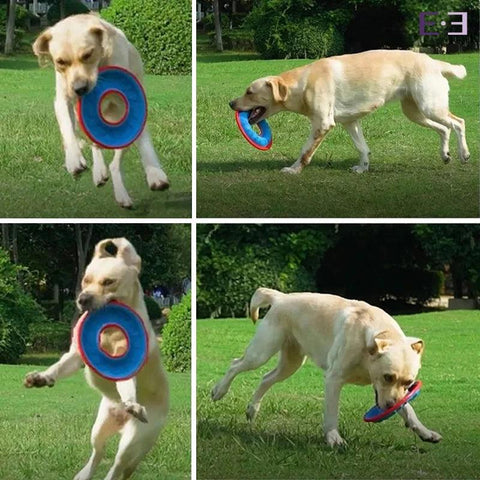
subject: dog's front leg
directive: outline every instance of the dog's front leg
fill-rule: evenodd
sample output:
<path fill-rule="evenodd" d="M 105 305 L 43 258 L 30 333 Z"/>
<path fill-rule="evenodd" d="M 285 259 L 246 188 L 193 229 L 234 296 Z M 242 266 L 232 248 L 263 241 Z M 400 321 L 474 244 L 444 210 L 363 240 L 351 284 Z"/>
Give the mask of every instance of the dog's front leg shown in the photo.
<path fill-rule="evenodd" d="M 124 381 L 117 381 L 116 384 L 117 390 L 121 398 L 124 407 L 126 411 L 135 417 L 142 422 L 148 423 L 148 421 L 145 407 L 137 403 L 136 384 L 136 378 L 132 378 Z"/>
<path fill-rule="evenodd" d="M 340 435 L 338 431 L 338 425 L 339 403 L 341 389 L 344 382 L 339 377 L 334 374 L 327 372 L 325 376 L 325 402 L 324 425 L 324 433 L 327 444 L 331 447 L 340 446 L 346 443 Z"/>
<path fill-rule="evenodd" d="M 442 440 L 442 436 L 436 432 L 428 429 L 421 423 L 415 413 L 414 408 L 409 404 L 407 404 L 397 412 L 401 415 L 405 422 L 405 426 L 413 431 L 424 441 L 435 443 L 437 443 Z"/>
<path fill-rule="evenodd" d="M 320 145 L 327 134 L 335 125 L 333 118 L 329 121 L 318 123 L 312 122 L 311 132 L 307 141 L 302 148 L 301 155 L 295 163 L 289 167 L 283 168 L 281 172 L 295 174 L 300 173 L 310 162 L 315 152 Z"/>
<path fill-rule="evenodd" d="M 59 361 L 51 366 L 43 372 L 31 372 L 26 375 L 24 381 L 24 386 L 28 388 L 48 386 L 52 387 L 57 380 L 70 376 L 80 369 L 83 364 L 82 359 L 75 346 L 71 346 L 69 352 L 63 355 Z"/>
<path fill-rule="evenodd" d="M 77 175 L 88 167 L 80 149 L 79 143 L 76 137 L 74 127 L 74 118 L 73 107 L 67 97 L 63 80 L 57 72 L 56 77 L 56 96 L 54 104 L 55 112 L 60 131 L 62 136 L 65 153 L 65 164 L 68 172 L 73 175 Z"/>

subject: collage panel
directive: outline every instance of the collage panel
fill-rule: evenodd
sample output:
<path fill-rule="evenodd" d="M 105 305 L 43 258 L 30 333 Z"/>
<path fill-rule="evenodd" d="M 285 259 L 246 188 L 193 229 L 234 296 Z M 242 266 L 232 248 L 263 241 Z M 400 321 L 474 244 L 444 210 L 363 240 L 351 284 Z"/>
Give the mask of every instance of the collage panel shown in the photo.
<path fill-rule="evenodd" d="M 197 479 L 297 479 L 322 478 L 417 479 L 421 478 L 470 479 L 478 477 L 478 397 L 480 392 L 476 371 L 480 319 L 478 307 L 478 275 L 480 231 L 478 224 L 274 224 L 214 224 L 197 226 Z"/>
<path fill-rule="evenodd" d="M 191 275 L 191 226 L 187 224 L 43 224 L 2 224 L 0 254 L 0 393 L 3 402 L 0 411 L 0 477 L 4 480 L 44 480 L 105 478 L 111 480 L 132 478 L 146 480 L 191 478 L 191 335 L 190 331 Z"/>
<path fill-rule="evenodd" d="M 13 1 L 3 2 L 0 19 L 3 28 L 9 3 L 15 27 L 6 42 L 2 33 L 0 44 L 9 55 L 0 54 L 0 78 L 2 97 L 0 118 L 0 218 L 191 218 L 192 144 L 191 121 L 192 111 L 191 78 L 192 26 L 191 2 L 187 0 L 97 1 L 64 0 L 58 1 Z"/>
<path fill-rule="evenodd" d="M 479 216 L 478 53 L 478 6 L 456 1 L 455 7 L 431 1 L 421 5 L 405 2 L 300 2 L 263 0 L 256 2 L 231 1 L 219 6 L 217 23 L 208 2 L 199 2 L 203 7 L 197 35 L 197 214 L 201 218 L 463 218 Z"/>

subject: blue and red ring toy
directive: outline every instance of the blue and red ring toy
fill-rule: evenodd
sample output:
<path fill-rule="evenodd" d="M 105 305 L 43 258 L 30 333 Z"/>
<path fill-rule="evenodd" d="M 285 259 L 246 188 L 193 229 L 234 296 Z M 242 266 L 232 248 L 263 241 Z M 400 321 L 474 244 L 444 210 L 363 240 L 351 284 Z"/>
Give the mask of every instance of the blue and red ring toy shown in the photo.
<path fill-rule="evenodd" d="M 87 94 L 79 98 L 77 105 L 77 115 L 80 126 L 89 139 L 102 148 L 111 149 L 119 149 L 126 148 L 140 136 L 144 129 L 147 117 L 147 102 L 144 90 L 138 79 L 127 69 L 117 66 L 107 66 L 99 68 L 98 78 L 95 87 Z M 101 105 L 105 97 L 112 94 L 120 96 L 125 106 L 124 116 L 116 122 L 108 121 L 102 114 Z"/>
<path fill-rule="evenodd" d="M 78 350 L 85 364 L 89 366 L 96 374 L 108 380 L 119 381 L 126 380 L 135 376 L 144 365 L 148 357 L 148 334 L 142 320 L 135 311 L 125 304 L 117 301 L 112 301 L 100 309 L 84 313 L 79 320 L 75 328 L 77 339 Z M 108 328 L 115 328 L 120 330 L 126 338 L 127 348 L 123 355 L 115 356 L 101 348 L 101 334 Z"/>
<path fill-rule="evenodd" d="M 271 148 L 273 139 L 272 138 L 272 133 L 269 125 L 265 119 L 257 123 L 261 133 L 256 132 L 248 120 L 249 116 L 249 111 L 236 111 L 235 114 L 236 123 L 244 138 L 254 147 L 260 150 L 265 151 Z"/>
<path fill-rule="evenodd" d="M 365 422 L 380 422 L 385 420 L 391 417 L 407 403 L 408 403 L 417 397 L 420 393 L 422 383 L 419 379 L 409 387 L 405 396 L 390 408 L 384 410 L 377 405 L 373 407 L 365 414 L 363 418 Z"/>

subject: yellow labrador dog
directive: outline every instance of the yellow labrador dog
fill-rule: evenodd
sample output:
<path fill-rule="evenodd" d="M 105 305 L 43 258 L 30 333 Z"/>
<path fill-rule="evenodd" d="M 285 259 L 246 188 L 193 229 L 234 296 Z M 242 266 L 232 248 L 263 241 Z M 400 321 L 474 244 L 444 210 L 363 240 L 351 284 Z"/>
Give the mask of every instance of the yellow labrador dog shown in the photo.
<path fill-rule="evenodd" d="M 111 65 L 124 67 L 134 73 L 141 82 L 143 77 L 143 66 L 139 53 L 119 29 L 92 14 L 82 14 L 68 17 L 46 30 L 38 37 L 33 45 L 33 50 L 42 65 L 51 58 L 56 72 L 56 85 L 55 112 L 63 141 L 66 167 L 69 173 L 76 175 L 83 171 L 87 165 L 81 151 L 81 141 L 76 137 L 75 126 L 76 122 L 74 108 L 77 99 L 93 89 L 97 81 L 99 67 Z M 158 160 L 147 127 L 136 142 L 140 153 L 148 185 L 153 190 L 163 190 L 169 187 L 169 181 Z M 110 168 L 116 202 L 127 209 L 133 205 L 123 182 L 121 170 L 121 160 L 125 149 L 116 149 Z M 93 169 L 93 181 L 96 186 L 102 186 L 108 179 L 108 171 L 103 158 L 102 150 L 92 143 Z M 110 98 L 108 106 L 101 108 L 106 118 L 117 122 L 122 115 L 125 108 L 114 98 Z"/>
<path fill-rule="evenodd" d="M 87 382 L 103 394 L 97 417 L 91 433 L 93 452 L 85 467 L 75 476 L 75 480 L 88 480 L 92 478 L 95 470 L 103 455 L 107 438 L 118 432 L 122 435 L 114 463 L 105 480 L 123 480 L 129 478 L 138 464 L 155 443 L 167 416 L 169 396 L 167 379 L 161 363 L 156 336 L 150 323 L 143 297 L 143 291 L 138 278 L 141 265 L 141 260 L 132 245 L 124 238 L 104 240 L 97 244 L 92 261 L 87 268 L 82 283 L 82 290 L 77 300 L 80 311 L 90 311 L 100 308 L 113 300 L 119 300 L 134 309 L 142 319 L 149 335 L 148 356 L 147 362 L 135 377 L 129 380 L 116 382 L 107 380 L 99 376 L 86 365 L 85 372 Z M 34 387 L 53 386 L 57 380 L 70 376 L 81 368 L 83 363 L 77 348 L 76 332 L 74 332 L 70 350 L 56 363 L 43 372 L 33 372 L 26 375 L 24 385 L 29 388 Z M 116 348 L 124 349 L 124 345 L 113 330 L 111 335 L 101 339 L 102 346 L 114 355 Z"/>
<path fill-rule="evenodd" d="M 332 447 L 345 443 L 338 431 L 338 413 L 340 392 L 343 385 L 349 383 L 364 385 L 373 384 L 378 405 L 384 409 L 393 405 L 404 396 L 409 386 L 416 380 L 424 345 L 421 339 L 406 337 L 394 319 L 381 309 L 360 301 L 348 300 L 334 295 L 310 293 L 300 293 L 284 294 L 275 290 L 259 288 L 251 298 L 250 315 L 254 322 L 258 319 L 259 308 L 271 307 L 258 327 L 255 335 L 241 358 L 234 360 L 225 375 L 212 390 L 213 401 L 219 400 L 226 394 L 233 380 L 239 373 L 257 368 L 265 363 L 276 353 L 280 351 L 279 362 L 276 368 L 265 375 L 247 407 L 247 418 L 252 421 L 259 410 L 262 398 L 272 385 L 289 377 L 299 369 L 306 357 L 311 358 L 314 363 L 325 371 L 325 398 L 324 431 L 327 443 Z M 437 443 L 442 438 L 439 434 L 426 428 L 418 419 L 411 405 L 407 404 L 399 412 L 408 427 L 414 431 L 422 440 Z"/>
<path fill-rule="evenodd" d="M 329 131 L 338 123 L 342 124 L 350 135 L 360 154 L 360 163 L 352 169 L 359 174 L 368 170 L 370 152 L 363 135 L 359 120 L 390 101 L 399 100 L 404 113 L 411 121 L 434 130 L 440 135 L 441 143 L 440 154 L 445 163 L 450 162 L 449 145 L 450 130 L 454 130 L 457 137 L 459 154 L 462 162 L 466 162 L 470 156 L 465 137 L 465 121 L 449 112 L 449 86 L 446 77 L 465 78 L 466 67 L 435 60 L 426 55 L 407 51 L 376 50 L 362 53 L 325 58 L 308 65 L 278 75 L 259 79 L 250 84 L 244 95 L 231 101 L 231 108 L 238 111 L 251 111 L 249 122 L 254 124 L 281 111 L 291 111 L 308 117 L 311 122 L 311 133 L 296 163 L 281 170 L 288 173 L 298 173 L 309 164 L 315 152 Z"/>

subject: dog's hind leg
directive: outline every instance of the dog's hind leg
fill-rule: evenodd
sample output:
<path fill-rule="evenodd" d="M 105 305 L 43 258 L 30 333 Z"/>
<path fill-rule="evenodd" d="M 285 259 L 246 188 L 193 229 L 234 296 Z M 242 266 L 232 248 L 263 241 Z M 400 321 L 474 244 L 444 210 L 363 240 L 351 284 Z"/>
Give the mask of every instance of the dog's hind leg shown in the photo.
<path fill-rule="evenodd" d="M 301 353 L 299 345 L 294 341 L 286 341 L 280 352 L 278 366 L 264 376 L 247 407 L 246 414 L 248 420 L 252 422 L 260 408 L 262 398 L 271 387 L 276 383 L 285 380 L 298 370 L 303 363 L 305 356 Z"/>
<path fill-rule="evenodd" d="M 98 147 L 96 145 L 92 145 L 93 169 L 93 179 L 94 185 L 98 187 L 104 185 L 107 181 L 109 177 L 108 173 L 108 169 L 104 161 L 103 154 L 102 150 Z"/>
<path fill-rule="evenodd" d="M 440 137 L 440 153 L 442 160 L 447 164 L 451 159 L 449 151 L 450 128 L 427 118 L 422 113 L 415 102 L 410 96 L 401 101 L 402 110 L 406 117 L 413 122 L 425 127 L 430 128 L 437 132 Z"/>
<path fill-rule="evenodd" d="M 121 437 L 114 463 L 112 467 L 105 478 L 105 480 L 126 480 L 130 478 L 139 463 L 153 446 L 157 439 L 164 422 L 163 413 L 157 409 L 147 408 L 150 421 L 148 424 L 138 422 L 136 419 L 131 419 L 126 423 L 121 432 Z"/>
<path fill-rule="evenodd" d="M 148 185 L 151 190 L 165 190 L 169 188 L 169 181 L 161 166 L 157 156 L 148 130 L 146 127 L 136 142 L 139 150 L 142 162 L 145 172 Z"/>
<path fill-rule="evenodd" d="M 124 149 L 115 149 L 114 157 L 109 167 L 112 179 L 115 198 L 117 202 L 121 206 L 125 208 L 130 208 L 133 204 L 125 187 L 123 181 L 122 173 L 121 168 L 121 162 L 123 154 Z"/>
<path fill-rule="evenodd" d="M 428 442 L 437 443 L 442 440 L 442 436 L 436 432 L 428 429 L 421 423 L 416 415 L 414 410 L 412 406 L 408 403 L 397 412 L 401 415 L 405 422 L 405 426 L 413 431 L 424 441 Z"/>
<path fill-rule="evenodd" d="M 117 415 L 114 414 L 115 408 L 107 399 L 102 398 L 96 420 L 92 429 L 91 436 L 91 442 L 93 449 L 90 459 L 84 467 L 74 478 L 74 480 L 90 480 L 93 476 L 96 469 L 103 456 L 105 448 L 106 442 L 108 438 L 117 433 L 129 417 L 124 412 L 118 411 Z"/>
<path fill-rule="evenodd" d="M 299 173 L 310 163 L 313 156 L 327 134 L 335 125 L 335 124 L 332 118 L 331 122 L 320 124 L 322 125 L 313 124 L 309 138 L 303 147 L 300 157 L 294 164 L 289 167 L 286 167 L 281 170 L 284 173 L 288 173 L 295 174 Z"/>
<path fill-rule="evenodd" d="M 360 154 L 360 161 L 359 165 L 352 167 L 352 171 L 358 173 L 362 173 L 369 170 L 369 156 L 370 152 L 368 146 L 364 137 L 362 129 L 359 121 L 354 121 L 349 123 L 343 124 L 344 128 L 346 129 L 350 136 L 355 146 Z"/>
<path fill-rule="evenodd" d="M 212 390 L 211 395 L 214 401 L 220 400 L 227 392 L 233 380 L 239 373 L 255 369 L 267 362 L 273 355 L 279 351 L 284 341 L 284 334 L 282 328 L 278 326 L 276 318 L 267 314 L 258 327 L 255 335 L 248 346 L 242 358 L 233 360 L 229 369 L 224 376 L 215 386 Z"/>

